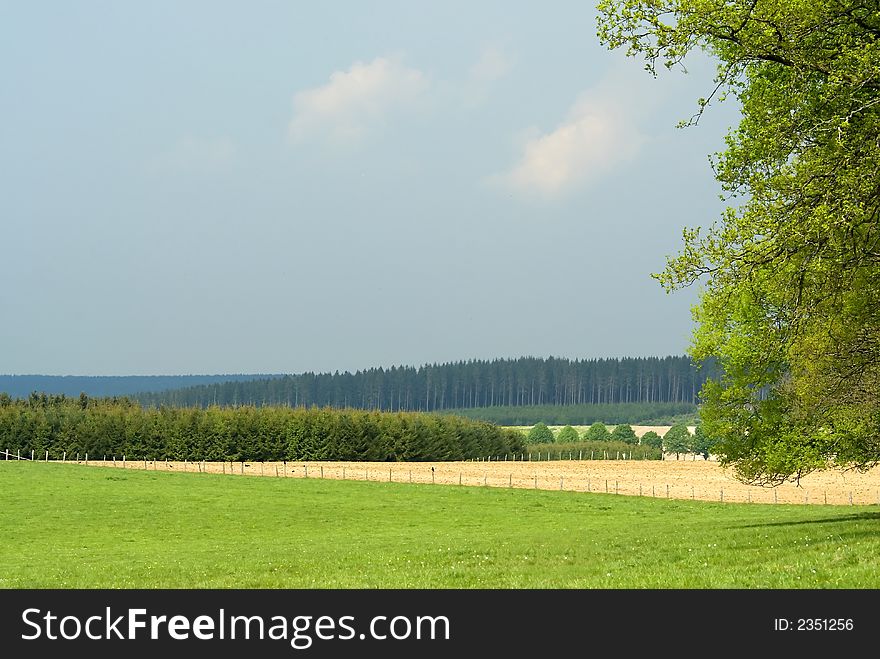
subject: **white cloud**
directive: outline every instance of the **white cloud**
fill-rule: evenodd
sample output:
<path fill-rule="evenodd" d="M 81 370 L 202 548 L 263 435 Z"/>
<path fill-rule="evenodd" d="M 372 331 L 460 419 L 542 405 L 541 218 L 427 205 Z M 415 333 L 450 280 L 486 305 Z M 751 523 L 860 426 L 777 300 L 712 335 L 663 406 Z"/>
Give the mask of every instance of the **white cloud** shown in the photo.
<path fill-rule="evenodd" d="M 522 154 L 514 166 L 504 173 L 491 177 L 489 181 L 520 194 L 554 198 L 595 181 L 622 164 L 633 159 L 647 139 L 639 128 L 640 119 L 652 104 L 638 92 L 639 84 L 627 84 L 629 76 L 616 75 L 579 96 L 568 112 L 565 120 L 550 132 L 533 134 L 524 140 Z"/>
<path fill-rule="evenodd" d="M 349 142 L 361 138 L 370 130 L 401 109 L 415 106 L 428 84 L 424 74 L 419 70 L 406 67 L 397 59 L 379 57 L 368 63 L 356 62 L 346 71 L 337 71 L 331 74 L 329 82 L 322 86 L 297 92 L 293 100 L 294 113 L 288 127 L 288 135 L 292 141 L 299 142 L 314 139 L 328 139 L 334 142 Z"/>

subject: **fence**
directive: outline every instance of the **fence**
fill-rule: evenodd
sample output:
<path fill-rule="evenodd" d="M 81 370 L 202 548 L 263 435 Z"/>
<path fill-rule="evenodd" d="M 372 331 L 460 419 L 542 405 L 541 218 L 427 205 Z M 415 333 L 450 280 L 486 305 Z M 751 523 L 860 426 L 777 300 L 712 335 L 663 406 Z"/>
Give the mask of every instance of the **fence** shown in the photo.
<path fill-rule="evenodd" d="M 622 460 L 504 461 L 496 460 L 440 463 L 276 462 L 225 461 L 221 462 L 152 460 L 127 456 L 102 456 L 100 460 L 85 455 L 63 456 L 52 461 L 46 452 L 41 458 L 14 455 L 7 449 L 4 453 L 4 460 L 25 460 L 55 464 L 68 463 L 131 469 L 189 473 L 286 478 L 353 480 L 398 483 L 438 484 L 508 488 L 521 488 L 648 497 L 681 500 L 778 504 L 880 505 L 880 471 L 870 472 L 860 479 L 851 475 L 846 483 L 837 483 L 819 478 L 811 485 L 803 487 L 788 483 L 771 488 L 746 485 L 724 475 L 717 463 Z"/>

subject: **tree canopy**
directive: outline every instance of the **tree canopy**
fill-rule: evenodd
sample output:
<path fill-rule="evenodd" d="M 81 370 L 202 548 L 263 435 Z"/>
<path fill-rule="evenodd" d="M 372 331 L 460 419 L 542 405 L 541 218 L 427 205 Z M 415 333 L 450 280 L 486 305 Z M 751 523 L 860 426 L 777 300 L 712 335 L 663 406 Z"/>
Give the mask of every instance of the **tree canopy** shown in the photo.
<path fill-rule="evenodd" d="M 640 439 L 640 443 L 649 447 L 660 449 L 662 448 L 663 440 L 659 434 L 652 430 L 644 433 Z"/>
<path fill-rule="evenodd" d="M 638 444 L 638 439 L 632 427 L 628 424 L 617 424 L 611 434 L 611 440 L 615 440 L 622 441 L 628 444 Z"/>
<path fill-rule="evenodd" d="M 570 425 L 566 425 L 561 429 L 556 437 L 556 443 L 574 443 L 580 441 L 580 436 L 577 430 Z"/>
<path fill-rule="evenodd" d="M 611 438 L 611 434 L 604 423 L 598 422 L 594 422 L 587 430 L 584 436 L 584 439 L 590 441 L 609 441 Z"/>
<path fill-rule="evenodd" d="M 690 452 L 692 444 L 692 436 L 687 426 L 683 424 L 675 424 L 668 430 L 663 437 L 663 447 L 666 452 L 675 453 L 677 458 L 682 453 L 686 453 Z"/>
<path fill-rule="evenodd" d="M 704 432 L 701 424 L 697 424 L 693 436 L 692 436 L 690 449 L 692 453 L 702 455 L 704 459 L 708 459 L 714 445 L 714 440 Z"/>
<path fill-rule="evenodd" d="M 531 444 L 536 444 L 553 443 L 555 439 L 553 432 L 545 423 L 539 422 L 530 429 L 527 435 L 527 441 Z"/>
<path fill-rule="evenodd" d="M 629 55 L 644 58 L 648 71 L 681 65 L 690 52 L 701 49 L 717 61 L 716 87 L 698 101 L 695 115 L 684 124 L 696 124 L 712 101 L 733 95 L 741 104 L 742 119 L 728 134 L 726 151 L 713 157 L 713 166 L 728 205 L 724 213 L 707 227 L 685 227 L 683 248 L 656 277 L 668 291 L 700 282 L 701 290 L 690 354 L 696 362 L 715 357 L 722 373 L 702 386 L 702 429 L 717 441 L 713 451 L 746 482 L 774 484 L 831 466 L 866 469 L 880 462 L 880 11 L 876 0 L 600 0 L 598 37 L 610 48 L 625 47 Z"/>

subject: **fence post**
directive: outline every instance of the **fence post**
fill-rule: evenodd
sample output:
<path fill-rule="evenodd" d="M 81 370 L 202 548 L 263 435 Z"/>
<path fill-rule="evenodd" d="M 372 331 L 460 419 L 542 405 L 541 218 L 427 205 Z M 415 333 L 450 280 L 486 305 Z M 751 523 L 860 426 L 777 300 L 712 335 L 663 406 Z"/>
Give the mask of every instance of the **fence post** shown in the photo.
<path fill-rule="evenodd" d="M 462 474 L 460 471 L 459 478 L 459 485 L 462 485 Z"/>
<path fill-rule="evenodd" d="M 534 489 L 537 489 L 537 475 L 535 475 L 534 478 Z"/>
<path fill-rule="evenodd" d="M 31 461 L 35 460 L 34 459 L 34 451 L 32 448 L 31 453 Z"/>
<path fill-rule="evenodd" d="M 512 474 L 513 473 L 509 474 L 509 487 L 512 487 Z"/>
<path fill-rule="evenodd" d="M 48 462 L 48 450 L 46 450 L 45 453 L 45 462 Z"/>
<path fill-rule="evenodd" d="M 85 464 L 88 465 L 88 453 L 86 453 L 85 456 Z"/>
<path fill-rule="evenodd" d="M 66 461 L 66 451 L 64 451 L 63 454 L 62 462 L 65 463 Z"/>
<path fill-rule="evenodd" d="M 9 451 L 8 447 L 5 451 L 5 460 L 8 461 L 9 459 Z"/>
<path fill-rule="evenodd" d="M 666 487 L 666 498 L 669 498 L 669 485 L 667 482 Z"/>

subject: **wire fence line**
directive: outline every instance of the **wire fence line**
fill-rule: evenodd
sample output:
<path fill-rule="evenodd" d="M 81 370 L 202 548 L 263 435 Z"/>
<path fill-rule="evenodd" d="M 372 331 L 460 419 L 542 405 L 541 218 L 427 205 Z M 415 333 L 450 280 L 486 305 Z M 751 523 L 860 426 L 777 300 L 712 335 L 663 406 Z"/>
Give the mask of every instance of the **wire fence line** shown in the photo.
<path fill-rule="evenodd" d="M 662 471 L 665 462 L 653 461 L 641 464 L 646 468 L 656 467 L 659 472 L 633 473 L 627 469 L 636 461 L 612 460 L 532 461 L 476 461 L 441 463 L 403 462 L 376 463 L 356 462 L 169 461 L 121 456 L 103 456 L 99 459 L 85 455 L 62 456 L 60 460 L 51 458 L 46 452 L 40 461 L 36 456 L 22 456 L 6 450 L 2 455 L 5 460 L 24 460 L 57 464 L 72 464 L 183 473 L 286 478 L 349 480 L 394 483 L 434 484 L 546 490 L 648 497 L 665 499 L 713 501 L 724 503 L 848 505 L 880 505 L 880 482 L 870 485 L 800 487 L 794 484 L 785 484 L 771 488 L 747 485 L 734 481 L 719 479 L 708 481 L 698 478 L 689 480 L 678 473 L 666 478 Z"/>

